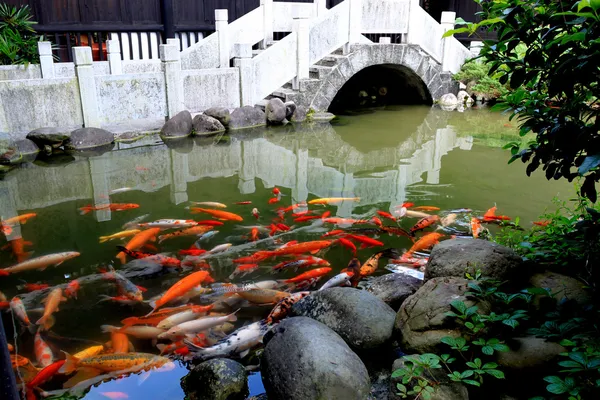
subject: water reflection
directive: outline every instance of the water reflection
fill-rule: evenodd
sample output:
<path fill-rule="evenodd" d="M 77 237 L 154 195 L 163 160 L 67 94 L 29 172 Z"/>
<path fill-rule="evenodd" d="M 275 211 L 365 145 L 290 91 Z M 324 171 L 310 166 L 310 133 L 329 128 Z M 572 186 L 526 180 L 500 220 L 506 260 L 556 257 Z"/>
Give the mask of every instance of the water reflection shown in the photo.
<path fill-rule="evenodd" d="M 200 139 L 156 144 L 145 146 L 119 144 L 114 151 L 91 157 L 75 156 L 71 162 L 64 164 L 26 164 L 0 182 L 0 213 L 5 219 L 14 216 L 21 210 L 34 209 L 73 200 L 91 199 L 95 206 L 108 204 L 111 190 L 127 187 L 149 193 L 169 185 L 171 203 L 176 205 L 189 201 L 188 184 L 202 179 L 237 176 L 239 194 L 255 193 L 257 178 L 268 188 L 275 186 L 291 189 L 291 202 L 305 201 L 310 194 L 320 197 L 361 197 L 360 206 L 379 203 L 384 199 L 391 201 L 390 209 L 406 200 L 408 186 L 422 181 L 423 174 L 427 184 L 438 184 L 443 156 L 454 149 L 471 150 L 472 137 L 458 137 L 454 128 L 447 123 L 450 114 L 430 108 L 414 108 L 413 112 L 405 113 L 398 126 L 390 126 L 388 118 L 381 126 L 376 123 L 377 118 L 365 119 L 365 126 L 354 126 L 349 131 L 345 125 L 316 124 L 246 132 L 233 135 L 228 141 L 221 138 Z M 349 202 L 338 205 L 337 216 L 348 217 L 357 203 Z M 97 221 L 107 221 L 111 219 L 110 209 L 95 212 Z M 390 134 L 390 130 L 398 130 L 397 134 Z M 18 229 L 12 234 L 18 236 Z"/>

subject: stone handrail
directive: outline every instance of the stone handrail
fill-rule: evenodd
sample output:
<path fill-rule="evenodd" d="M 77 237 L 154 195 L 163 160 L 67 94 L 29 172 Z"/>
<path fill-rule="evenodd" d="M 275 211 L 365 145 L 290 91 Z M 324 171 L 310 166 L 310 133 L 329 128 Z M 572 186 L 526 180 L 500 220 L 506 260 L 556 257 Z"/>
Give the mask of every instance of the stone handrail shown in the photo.
<path fill-rule="evenodd" d="M 409 18 L 408 36 L 407 43 L 418 45 L 432 57 L 441 64 L 443 56 L 443 40 L 444 28 L 422 8 L 418 4 L 418 0 L 411 0 Z"/>
<path fill-rule="evenodd" d="M 342 46 L 349 42 L 350 25 L 350 6 L 353 2 L 347 0 L 337 5 L 310 23 L 308 64 L 312 65 Z M 303 56 L 299 53 L 299 57 Z"/>
<path fill-rule="evenodd" d="M 361 21 L 361 33 L 387 33 L 391 34 L 404 33 L 408 31 L 409 0 L 362 0 Z"/>

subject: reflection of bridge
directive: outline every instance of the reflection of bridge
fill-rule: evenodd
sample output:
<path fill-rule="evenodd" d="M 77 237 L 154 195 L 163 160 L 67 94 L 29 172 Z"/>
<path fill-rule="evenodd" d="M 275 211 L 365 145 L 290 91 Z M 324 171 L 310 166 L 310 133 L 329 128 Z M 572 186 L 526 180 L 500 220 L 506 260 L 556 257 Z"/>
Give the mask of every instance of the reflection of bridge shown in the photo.
<path fill-rule="evenodd" d="M 310 193 L 319 197 L 361 197 L 360 205 L 374 204 L 389 199 L 392 207 L 405 201 L 407 186 L 421 181 L 422 173 L 427 173 L 426 183 L 437 184 L 443 156 L 456 147 L 469 151 L 471 144 L 470 140 L 458 137 L 452 128 L 447 125 L 446 114 L 432 109 L 416 131 L 396 145 L 363 153 L 348 144 L 330 124 L 298 127 L 298 131 L 266 138 L 262 135 L 234 140 L 228 145 L 216 144 L 204 146 L 194 145 L 194 149 L 168 149 L 165 145 L 127 148 L 91 158 L 80 158 L 69 164 L 43 168 L 31 163 L 0 182 L 0 215 L 7 218 L 24 211 L 75 200 L 92 199 L 95 204 L 106 203 L 110 191 L 126 186 L 149 193 L 169 185 L 172 203 L 179 204 L 188 200 L 187 183 L 210 177 L 239 176 L 238 188 L 241 195 L 255 192 L 255 179 L 259 177 L 268 188 L 275 185 L 291 189 L 293 202 L 306 200 Z M 339 205 L 337 215 L 349 216 L 355 203 Z M 110 220 L 110 211 L 97 212 L 98 221 Z"/>

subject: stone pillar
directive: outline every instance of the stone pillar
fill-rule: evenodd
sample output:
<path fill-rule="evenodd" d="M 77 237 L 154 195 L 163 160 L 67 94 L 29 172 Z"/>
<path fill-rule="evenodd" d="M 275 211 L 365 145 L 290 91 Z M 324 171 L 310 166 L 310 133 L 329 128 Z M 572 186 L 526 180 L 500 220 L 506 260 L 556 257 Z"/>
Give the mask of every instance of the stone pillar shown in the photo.
<path fill-rule="evenodd" d="M 179 46 L 172 44 L 166 44 L 159 47 L 160 58 L 163 64 L 163 70 L 165 75 L 165 79 L 167 100 L 167 106 L 168 118 L 171 118 L 184 109 L 183 102 L 183 88 L 181 72 L 181 61 L 180 57 Z"/>
<path fill-rule="evenodd" d="M 303 202 L 307 200 L 309 192 L 308 191 L 308 174 L 309 154 L 307 149 L 301 149 L 296 144 L 296 170 L 295 185 L 292 189 L 292 199 L 295 204 Z"/>
<path fill-rule="evenodd" d="M 322 15 L 327 11 L 327 7 L 326 6 L 327 0 L 314 0 L 315 12 L 316 17 L 318 17 Z"/>
<path fill-rule="evenodd" d="M 408 24 L 408 28 L 406 36 L 406 44 L 419 44 L 419 35 L 421 28 L 420 21 L 417 12 L 420 7 L 419 0 L 409 0 L 409 9 Z"/>
<path fill-rule="evenodd" d="M 52 42 L 44 41 L 42 42 L 38 42 L 38 51 L 40 58 L 40 65 L 42 77 L 44 79 L 50 79 L 55 77 L 54 70 L 52 48 Z"/>
<path fill-rule="evenodd" d="M 120 44 L 118 40 L 107 40 L 107 48 L 108 56 L 107 56 L 110 68 L 110 75 L 118 75 L 122 74 L 122 60 L 120 48 Z"/>
<path fill-rule="evenodd" d="M 230 59 L 229 34 L 228 23 L 228 9 L 215 9 L 215 29 L 218 36 L 219 62 L 220 68 L 228 68 L 230 65 L 229 61 Z"/>
<path fill-rule="evenodd" d="M 110 152 L 100 157 L 93 157 L 88 159 L 93 197 L 93 202 L 94 206 L 102 208 L 94 212 L 97 222 L 111 221 L 111 211 L 108 207 L 104 208 L 100 206 L 108 206 L 110 203 L 110 196 L 109 198 L 110 188 L 107 172 L 110 170 L 111 162 L 109 158 Z"/>
<path fill-rule="evenodd" d="M 240 75 L 240 100 L 241 106 L 251 106 L 255 104 L 253 96 L 253 74 L 252 51 L 252 45 L 245 43 L 236 43 L 233 48 L 234 56 L 234 66 L 238 68 Z"/>
<path fill-rule="evenodd" d="M 351 44 L 360 42 L 360 38 L 362 27 L 361 20 L 362 22 L 362 0 L 349 0 L 349 22 L 348 43 L 345 44 L 343 48 L 343 53 L 347 55 L 350 51 L 350 46 Z"/>
<path fill-rule="evenodd" d="M 469 49 L 473 57 L 475 57 L 479 56 L 481 51 L 483 47 L 483 42 L 481 41 L 472 41 L 471 40 Z"/>
<path fill-rule="evenodd" d="M 92 64 L 92 51 L 91 47 L 85 46 L 77 46 L 73 48 L 73 56 L 79 87 L 82 108 L 84 127 L 100 127 L 100 120 L 97 95 L 96 84 Z"/>
<path fill-rule="evenodd" d="M 296 77 L 293 79 L 292 84 L 293 89 L 299 90 L 299 83 L 301 79 L 309 79 L 309 42 L 310 44 L 309 36 L 310 32 L 309 27 L 309 20 L 305 18 L 299 18 L 294 20 L 293 33 L 297 35 L 296 72 Z"/>
<path fill-rule="evenodd" d="M 171 162 L 170 178 L 171 182 L 170 187 L 170 199 L 173 204 L 177 205 L 188 201 L 187 186 L 187 180 L 189 167 L 188 162 L 188 154 L 183 154 L 171 149 L 170 151 L 169 149 Z"/>
<path fill-rule="evenodd" d="M 260 49 L 266 49 L 269 43 L 273 41 L 273 26 L 274 22 L 273 17 L 273 0 L 260 0 L 260 4 L 263 8 L 263 19 L 264 39 L 259 43 Z"/>
<path fill-rule="evenodd" d="M 264 145 L 265 139 L 255 139 L 257 140 L 245 141 L 237 141 L 233 143 L 231 147 L 233 155 L 234 153 L 234 147 L 238 145 L 240 149 L 239 151 L 241 163 L 238 174 L 238 189 L 242 195 L 254 193 L 256 189 L 255 181 L 257 173 L 256 168 L 258 160 L 260 156 L 260 150 Z"/>
<path fill-rule="evenodd" d="M 442 71 L 450 71 L 450 61 L 452 58 L 453 54 L 451 54 L 452 49 L 449 45 L 449 41 L 454 37 L 450 36 L 442 39 Z M 444 32 L 454 29 L 454 23 L 456 19 L 456 12 L 442 12 L 441 19 L 441 25 Z"/>

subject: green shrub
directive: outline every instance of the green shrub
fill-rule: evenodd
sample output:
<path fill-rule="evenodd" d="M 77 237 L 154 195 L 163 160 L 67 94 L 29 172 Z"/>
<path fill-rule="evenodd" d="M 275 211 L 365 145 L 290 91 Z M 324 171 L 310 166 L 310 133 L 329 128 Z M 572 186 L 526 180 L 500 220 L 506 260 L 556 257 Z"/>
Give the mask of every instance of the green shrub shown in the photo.
<path fill-rule="evenodd" d="M 31 21 L 32 17 L 30 7 L 26 5 L 19 8 L 11 7 L 6 4 L 0 4 L 0 64 L 4 65 L 17 64 L 39 63 L 39 57 L 37 43 L 41 38 L 33 29 L 34 21 Z"/>
<path fill-rule="evenodd" d="M 495 99 L 500 97 L 507 91 L 506 87 L 493 77 L 488 76 L 490 68 L 488 64 L 477 62 L 473 60 L 463 64 L 463 65 L 458 73 L 454 75 L 454 79 L 459 81 L 468 86 L 471 85 L 470 90 L 477 95 L 481 95 L 489 99 Z"/>

